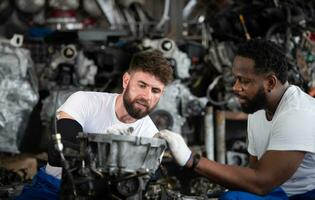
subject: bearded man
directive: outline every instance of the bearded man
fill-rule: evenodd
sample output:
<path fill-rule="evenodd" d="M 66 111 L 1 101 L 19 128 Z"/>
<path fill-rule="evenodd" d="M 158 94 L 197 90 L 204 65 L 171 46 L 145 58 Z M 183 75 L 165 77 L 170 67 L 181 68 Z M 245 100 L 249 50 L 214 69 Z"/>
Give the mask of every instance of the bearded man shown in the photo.
<path fill-rule="evenodd" d="M 156 106 L 166 87 L 173 79 L 173 71 L 170 64 L 160 51 L 156 50 L 150 50 L 137 53 L 133 56 L 128 71 L 123 74 L 122 81 L 123 90 L 121 94 L 100 92 L 94 92 L 80 91 L 71 95 L 61 107 L 57 109 L 57 132 L 61 134 L 64 147 L 70 148 L 78 150 L 79 146 L 78 142 L 76 138 L 79 132 L 92 133 L 111 133 L 118 130 L 118 132 L 132 128 L 131 136 L 144 137 L 152 138 L 159 131 L 148 115 Z M 62 172 L 60 155 L 55 149 L 53 144 L 51 144 L 48 153 L 48 164 L 38 172 L 35 178 L 35 182 L 31 188 L 24 188 L 22 195 L 17 199 L 59 199 L 59 194 Z"/>
<path fill-rule="evenodd" d="M 207 177 L 211 180 L 230 189 L 221 196 L 220 200 L 237 200 L 241 199 L 260 200 L 306 200 L 315 199 L 315 99 L 304 92 L 299 87 L 288 84 L 288 66 L 285 55 L 277 45 L 270 41 L 255 39 L 244 43 L 240 45 L 234 59 L 232 70 L 236 80 L 233 89 L 240 102 L 243 111 L 250 114 L 248 118 L 248 139 L 249 167 L 232 166 L 221 164 L 197 155 L 193 155 L 181 136 L 168 130 L 162 130 L 159 135 L 167 141 L 171 151 L 179 165 L 187 167 Z"/>

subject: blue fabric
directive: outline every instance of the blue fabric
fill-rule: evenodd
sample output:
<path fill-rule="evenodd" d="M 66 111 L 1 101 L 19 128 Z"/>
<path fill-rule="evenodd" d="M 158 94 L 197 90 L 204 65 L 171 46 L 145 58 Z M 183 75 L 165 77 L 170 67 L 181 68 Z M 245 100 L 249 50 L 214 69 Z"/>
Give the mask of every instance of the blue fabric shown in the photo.
<path fill-rule="evenodd" d="M 312 190 L 306 193 L 302 194 L 296 195 L 289 197 L 289 200 L 315 200 L 315 189 L 313 190 Z"/>
<path fill-rule="evenodd" d="M 278 187 L 268 194 L 263 196 L 257 195 L 256 195 L 252 193 L 241 191 L 229 191 L 224 193 L 220 196 L 219 200 L 288 200 L 288 198 L 285 192 L 279 187 Z"/>
<path fill-rule="evenodd" d="M 53 34 L 55 31 L 55 30 L 47 28 L 39 27 L 33 27 L 28 30 L 28 35 L 29 37 L 40 38 L 44 38 L 48 36 Z"/>
<path fill-rule="evenodd" d="M 26 185 L 25 185 L 21 194 L 21 195 L 16 198 L 16 200 L 58 200 L 59 198 L 59 194 L 61 182 L 62 181 L 52 176 L 45 173 L 45 169 L 43 166 L 38 172 L 33 179 L 32 184 Z"/>

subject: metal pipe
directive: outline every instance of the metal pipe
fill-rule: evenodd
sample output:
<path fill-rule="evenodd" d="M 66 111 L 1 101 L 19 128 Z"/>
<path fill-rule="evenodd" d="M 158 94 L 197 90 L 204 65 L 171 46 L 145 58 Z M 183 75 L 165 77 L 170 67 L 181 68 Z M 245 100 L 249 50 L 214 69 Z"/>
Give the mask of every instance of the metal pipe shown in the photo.
<path fill-rule="evenodd" d="M 206 108 L 206 112 L 204 120 L 205 128 L 205 146 L 207 158 L 211 160 L 214 160 L 214 132 L 213 115 L 213 107 L 210 106 Z"/>
<path fill-rule="evenodd" d="M 226 152 L 225 139 L 225 111 L 220 110 L 216 110 L 215 113 L 215 133 L 216 151 L 216 161 L 220 163 L 225 164 L 225 156 Z"/>

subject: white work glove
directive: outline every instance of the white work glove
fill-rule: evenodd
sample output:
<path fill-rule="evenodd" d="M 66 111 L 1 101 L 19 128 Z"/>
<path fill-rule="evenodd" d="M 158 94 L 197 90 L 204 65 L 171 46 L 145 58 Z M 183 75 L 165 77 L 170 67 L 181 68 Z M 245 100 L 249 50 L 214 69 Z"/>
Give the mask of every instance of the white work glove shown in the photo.
<path fill-rule="evenodd" d="M 189 159 L 191 155 L 191 150 L 189 149 L 181 135 L 168 130 L 163 130 L 159 132 L 159 136 L 167 141 L 168 144 L 172 154 L 177 162 L 180 166 L 184 166 L 187 162 Z"/>

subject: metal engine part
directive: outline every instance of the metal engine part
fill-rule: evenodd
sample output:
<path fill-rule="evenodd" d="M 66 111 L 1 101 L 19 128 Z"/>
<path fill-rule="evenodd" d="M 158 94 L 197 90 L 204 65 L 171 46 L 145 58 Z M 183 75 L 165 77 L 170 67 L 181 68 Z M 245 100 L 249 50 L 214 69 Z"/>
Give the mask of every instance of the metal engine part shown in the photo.
<path fill-rule="evenodd" d="M 46 24 L 47 26 L 57 30 L 67 31 L 70 30 L 79 30 L 84 28 L 84 24 L 80 21 L 79 22 L 78 9 L 80 5 L 80 4 L 79 0 L 50 0 L 48 4 L 49 4 L 50 12 L 48 12 L 48 16 L 46 20 Z"/>
<path fill-rule="evenodd" d="M 232 145 L 232 147 L 230 151 L 227 151 L 227 164 L 231 165 L 242 166 L 247 166 L 249 162 L 249 157 L 247 152 L 246 147 L 247 146 L 245 142 L 240 140 L 236 140 Z"/>
<path fill-rule="evenodd" d="M 46 0 L 32 0 L 28 1 L 20 0 L 15 0 L 15 4 L 18 8 L 20 10 L 23 12 L 33 14 L 38 12 L 42 9 L 44 8 Z"/>
<path fill-rule="evenodd" d="M 128 7 L 132 4 L 138 3 L 144 5 L 145 4 L 145 0 L 117 0 L 118 4 L 125 6 L 123 7 Z"/>
<path fill-rule="evenodd" d="M 50 68 L 55 69 L 57 68 L 60 63 L 69 63 L 73 64 L 75 61 L 76 56 L 77 58 L 77 50 L 76 45 L 72 44 L 67 44 L 69 45 L 64 45 L 62 46 L 60 51 L 58 53 L 58 51 L 52 56 L 52 60 L 50 63 Z"/>
<path fill-rule="evenodd" d="M 225 188 L 224 188 L 217 184 L 213 183 L 208 179 L 204 177 L 199 177 L 192 179 L 190 182 L 190 193 L 194 195 L 206 197 L 216 197 L 220 195 L 220 194 L 224 192 Z"/>
<path fill-rule="evenodd" d="M 227 151 L 227 164 L 230 165 L 243 166 L 247 166 L 248 162 L 248 155 L 244 153 L 232 151 Z"/>
<path fill-rule="evenodd" d="M 0 167 L 0 199 L 7 200 L 13 199 L 17 198 L 22 191 L 24 184 L 23 186 L 23 182 L 26 181 L 22 179 L 25 177 L 21 177 L 18 173 L 11 170 L 5 169 L 7 168 Z M 24 173 L 26 172 L 21 172 Z"/>
<path fill-rule="evenodd" d="M 19 146 L 23 138 L 25 129 L 27 125 L 28 119 L 31 112 L 38 101 L 39 98 L 37 80 L 34 73 L 33 64 L 28 50 L 21 48 L 16 48 L 7 44 L 0 44 L 0 94 L 1 98 L 0 103 L 1 108 L 0 115 L 0 151 L 14 153 L 19 153 Z"/>
<path fill-rule="evenodd" d="M 161 198 L 162 193 L 166 191 L 164 190 L 175 190 L 180 188 L 180 181 L 174 176 L 168 176 L 166 171 L 166 176 L 167 177 L 158 179 L 156 182 L 150 182 L 148 185 L 144 195 L 145 199 L 150 200 L 160 200 Z M 161 167 L 161 169 L 166 169 L 163 167 Z"/>
<path fill-rule="evenodd" d="M 58 79 L 51 84 L 58 84 L 59 86 L 80 85 L 84 86 L 89 85 L 95 85 L 95 77 L 97 73 L 98 69 L 93 60 L 87 58 L 84 54 L 82 50 L 77 49 L 76 45 L 72 44 L 62 46 L 60 51 L 58 51 L 53 55 L 52 60 L 49 65 L 48 73 L 49 79 Z"/>
<path fill-rule="evenodd" d="M 86 153 L 86 149 L 91 149 L 90 156 L 93 164 L 96 170 L 100 172 L 106 172 L 112 175 L 120 173 L 136 173 L 134 172 L 150 174 L 155 172 L 158 167 L 160 163 L 161 156 L 166 148 L 166 143 L 164 140 L 156 138 L 150 138 L 138 137 L 123 135 L 108 134 L 80 133 L 79 138 L 83 145 L 80 150 L 82 155 Z"/>
<path fill-rule="evenodd" d="M 119 193 L 126 197 L 134 195 L 138 192 L 141 187 L 141 179 L 137 178 L 132 178 L 134 179 L 129 179 L 118 182 L 116 187 Z"/>
<path fill-rule="evenodd" d="M 79 8 L 80 4 L 79 0 L 49 0 L 49 5 L 50 7 L 64 10 L 74 10 Z"/>
<path fill-rule="evenodd" d="M 13 5 L 11 0 L 2 0 L 0 3 L 0 24 L 2 24 L 6 22 L 10 17 L 12 14 L 14 10 Z"/>
<path fill-rule="evenodd" d="M 102 14 L 102 12 L 97 3 L 95 0 L 91 1 L 92 0 L 83 0 L 82 3 L 83 5 L 82 6 L 85 11 L 90 15 L 96 18 L 96 17 L 100 17 Z"/>
<path fill-rule="evenodd" d="M 87 58 L 83 53 L 83 51 L 80 51 L 77 57 L 76 62 L 75 70 L 79 81 L 80 86 L 81 85 L 94 85 L 95 83 L 95 77 L 98 71 L 98 67 L 95 64 L 93 60 Z"/>
<path fill-rule="evenodd" d="M 56 85 L 61 86 L 65 86 L 74 85 L 76 80 L 75 77 L 75 63 L 77 55 L 77 50 L 75 45 L 71 44 L 67 45 L 65 45 L 61 46 L 61 50 L 60 51 L 56 51 L 52 56 L 51 61 L 49 64 L 49 68 L 46 68 L 47 73 L 42 74 L 50 79 L 51 88 L 50 89 L 55 87 Z"/>
<path fill-rule="evenodd" d="M 96 0 L 103 14 L 106 18 L 110 24 L 110 29 L 113 30 L 123 30 L 123 24 L 126 24 L 126 21 L 120 12 L 118 6 L 114 0 L 106 0 L 108 1 L 100 0 Z"/>
<path fill-rule="evenodd" d="M 207 197 L 197 196 L 192 196 L 184 195 L 179 192 L 171 190 L 167 190 L 167 189 L 162 192 L 162 198 L 164 197 L 168 200 L 205 200 L 209 199 Z"/>
<path fill-rule="evenodd" d="M 176 44 L 173 40 L 166 38 L 162 38 L 164 39 L 155 39 L 157 40 L 145 39 L 143 41 L 143 45 L 145 48 L 149 48 L 148 47 L 160 50 L 166 58 L 171 59 L 173 62 L 175 73 L 176 78 L 181 79 L 190 78 L 189 69 L 191 65 L 191 61 L 187 55 L 187 54 L 179 50 Z"/>
<path fill-rule="evenodd" d="M 206 99 L 198 98 L 191 94 L 190 90 L 178 80 L 176 80 L 167 87 L 156 108 L 150 115 L 151 118 L 159 130 L 166 129 L 172 130 L 177 133 L 182 133 L 182 127 L 186 121 L 185 117 L 198 115 L 203 111 L 206 103 Z"/>
<path fill-rule="evenodd" d="M 142 200 L 142 195 L 150 178 L 150 175 L 154 174 L 161 162 L 161 157 L 166 147 L 166 141 L 162 139 L 138 137 L 120 134 L 113 134 L 79 133 L 78 138 L 80 146 L 80 152 L 75 156 L 70 157 L 65 154 L 68 160 L 67 166 L 71 166 L 65 174 L 72 174 L 64 180 L 70 182 L 62 186 L 62 190 L 61 195 L 70 199 L 72 194 L 77 194 L 84 199 L 113 199 L 117 199 Z"/>
<path fill-rule="evenodd" d="M 70 95 L 79 90 L 79 88 L 68 88 L 67 90 L 63 89 L 64 90 L 56 90 L 52 91 L 50 95 L 44 100 L 43 101 L 43 106 L 41 112 L 41 119 L 42 119 L 44 123 L 50 123 L 52 119 L 54 119 L 56 114 L 56 110 L 63 104 Z"/>

